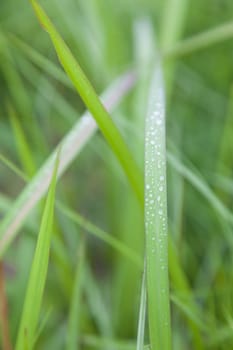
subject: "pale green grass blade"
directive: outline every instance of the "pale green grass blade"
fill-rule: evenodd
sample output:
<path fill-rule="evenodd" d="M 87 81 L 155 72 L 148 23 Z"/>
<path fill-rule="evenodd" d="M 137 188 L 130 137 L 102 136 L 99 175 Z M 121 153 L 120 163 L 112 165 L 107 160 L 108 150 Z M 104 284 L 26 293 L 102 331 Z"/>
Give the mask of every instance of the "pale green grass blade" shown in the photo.
<path fill-rule="evenodd" d="M 184 40 L 172 46 L 165 48 L 163 54 L 165 58 L 175 58 L 191 54 L 203 49 L 207 48 L 218 43 L 220 43 L 233 37 L 233 22 L 229 22 L 221 25 L 217 27 L 206 31 L 194 36 Z"/>
<path fill-rule="evenodd" d="M 145 125 L 145 219 L 146 241 L 147 290 L 148 298 L 148 308 L 149 330 L 151 350 L 161 349 L 166 350 L 171 350 L 170 304 L 169 299 L 168 266 L 168 245 L 167 222 L 167 201 L 166 178 L 166 156 L 165 133 L 165 101 L 163 80 L 161 68 L 158 62 L 152 77 L 150 90 L 149 94 L 148 109 Z"/>
<path fill-rule="evenodd" d="M 146 311 L 146 307 L 147 303 L 146 293 L 146 265 L 144 268 L 142 282 L 141 291 L 140 304 L 139 317 L 137 335 L 137 345 L 136 350 L 143 350 L 144 348 L 144 335 L 145 331 Z"/>
<path fill-rule="evenodd" d="M 66 350 L 78 350 L 80 342 L 80 323 L 82 316 L 82 299 L 81 299 L 83 288 L 83 284 L 85 276 L 84 274 L 85 254 L 85 242 L 82 237 L 78 250 L 77 265 L 73 285 L 72 298 L 71 298 L 67 331 L 66 336 Z"/>
<path fill-rule="evenodd" d="M 184 28 L 184 24 L 186 20 L 186 15 L 189 3 L 189 0 L 164 0 L 164 12 L 162 17 L 162 21 L 160 31 L 160 46 L 162 52 L 174 46 L 175 44 L 182 36 Z M 166 92 L 168 103 L 170 98 L 175 72 L 176 67 L 175 62 L 168 62 L 165 68 Z"/>
<path fill-rule="evenodd" d="M 99 337 L 92 335 L 84 335 L 83 338 L 83 344 L 89 346 L 90 348 L 97 349 L 102 349 L 104 345 L 104 344 L 109 346 L 110 349 L 110 347 L 114 347 L 118 350 L 135 350 L 136 345 L 134 341 L 129 341 L 131 340 L 126 341 L 115 339 L 105 338 Z M 143 348 L 143 350 L 150 350 L 150 346 L 146 344 Z"/>
<path fill-rule="evenodd" d="M 222 218 L 228 221 L 233 222 L 233 217 L 231 212 L 221 201 L 215 194 L 204 180 L 199 176 L 192 171 L 170 152 L 167 152 L 167 157 L 169 164 L 171 164 L 174 168 L 177 171 L 190 183 L 195 187 L 197 191 L 201 193 L 208 201 L 211 205 Z"/>
<path fill-rule="evenodd" d="M 49 185 L 53 168 L 54 161 L 56 157 L 57 149 L 56 149 L 31 181 L 25 188 L 19 196 L 5 218 L 2 221 L 0 225 L 0 256 L 2 256 L 5 251 L 17 233 L 17 232 L 30 212 L 45 193 Z M 60 176 L 79 153 L 90 138 L 97 129 L 97 126 L 90 113 L 86 112 L 83 116 L 74 126 L 69 133 L 65 136 L 61 142 L 62 145 L 58 172 L 58 176 Z M 127 73 L 118 79 L 102 96 L 103 102 L 108 110 L 112 110 L 132 87 L 135 81 L 135 77 L 131 73 Z"/>
<path fill-rule="evenodd" d="M 186 18 L 186 14 L 188 7 L 189 0 L 164 0 L 164 11 L 162 19 L 160 39 L 162 51 L 173 47 L 176 42 L 180 37 L 184 26 L 184 22 Z"/>
<path fill-rule="evenodd" d="M 88 346 L 91 349 L 103 349 L 104 346 L 108 346 L 110 348 L 114 348 L 118 350 L 135 350 L 135 343 L 132 341 L 124 341 L 116 339 L 107 338 L 101 337 L 102 338 L 92 335 L 84 335 L 82 340 L 84 345 Z"/>
<path fill-rule="evenodd" d="M 42 300 L 45 284 L 49 260 L 49 255 L 51 242 L 53 221 L 53 217 L 55 197 L 56 180 L 58 167 L 59 157 L 56 161 L 50 187 L 43 214 L 39 233 L 35 252 L 30 273 L 21 319 L 16 344 L 16 350 L 32 349 L 34 344 Z"/>
<path fill-rule="evenodd" d="M 31 2 L 38 18 L 41 24 L 49 34 L 61 63 L 64 69 L 74 85 L 77 91 L 92 114 L 114 153 L 118 159 L 124 170 L 134 191 L 141 203 L 143 201 L 142 180 L 141 174 L 120 133 L 111 119 L 107 111 L 99 99 L 94 89 L 85 75 L 69 49 L 61 37 L 56 30 L 52 23 L 38 3 L 33 0 Z"/>
<path fill-rule="evenodd" d="M 10 170 L 18 176 L 24 181 L 27 182 L 28 180 L 28 176 L 12 162 L 2 154 L 0 152 L 0 162 L 1 162 L 7 166 Z"/>

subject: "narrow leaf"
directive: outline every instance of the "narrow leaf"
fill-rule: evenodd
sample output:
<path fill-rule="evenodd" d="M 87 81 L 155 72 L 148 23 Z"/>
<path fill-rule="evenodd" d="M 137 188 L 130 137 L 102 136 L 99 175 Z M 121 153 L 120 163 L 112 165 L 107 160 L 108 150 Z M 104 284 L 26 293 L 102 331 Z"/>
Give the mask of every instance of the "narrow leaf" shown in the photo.
<path fill-rule="evenodd" d="M 0 256 L 2 256 L 13 239 L 16 235 L 18 230 L 22 225 L 28 215 L 45 193 L 48 188 L 51 178 L 53 167 L 57 152 L 57 147 L 55 150 L 37 173 L 36 175 L 24 189 L 12 206 L 6 217 L 2 221 L 0 225 Z M 89 140 L 93 134 L 97 130 L 97 126 L 90 113 L 86 112 L 81 118 L 73 127 L 69 133 L 64 137 L 60 144 L 62 145 L 61 149 L 58 173 L 60 177 L 66 169 L 80 152 L 84 146 Z M 112 110 L 119 102 L 122 98 L 132 87 L 135 81 L 135 77 L 130 71 L 115 81 L 106 92 L 102 95 L 103 102 L 108 110 Z"/>
<path fill-rule="evenodd" d="M 143 202 L 142 177 L 137 165 L 134 160 L 119 131 L 113 122 L 97 95 L 94 89 L 78 63 L 65 43 L 40 5 L 34 0 L 30 1 L 42 26 L 49 34 L 62 66 L 73 83 L 77 91 L 92 114 L 96 121 L 99 127 L 114 153 L 118 159 L 127 176 L 132 187 L 141 204 Z"/>
<path fill-rule="evenodd" d="M 32 349 L 36 334 L 36 330 L 38 322 L 42 299 L 46 278 L 48 266 L 51 241 L 51 237 L 53 221 L 54 204 L 55 198 L 56 179 L 58 167 L 58 158 L 57 158 L 48 195 L 43 214 L 39 233 L 35 252 L 33 260 L 23 308 L 18 334 L 16 346 L 16 350 Z"/>
<path fill-rule="evenodd" d="M 168 246 L 167 223 L 167 203 L 166 180 L 166 157 L 165 134 L 165 101 L 163 79 L 160 65 L 158 64 L 155 69 L 152 79 L 149 100 L 148 111 L 145 128 L 145 216 L 147 272 L 148 313 L 149 319 L 149 329 L 151 350 L 161 349 L 166 350 L 171 350 L 171 345 L 170 311 L 169 300 L 168 265 Z"/>

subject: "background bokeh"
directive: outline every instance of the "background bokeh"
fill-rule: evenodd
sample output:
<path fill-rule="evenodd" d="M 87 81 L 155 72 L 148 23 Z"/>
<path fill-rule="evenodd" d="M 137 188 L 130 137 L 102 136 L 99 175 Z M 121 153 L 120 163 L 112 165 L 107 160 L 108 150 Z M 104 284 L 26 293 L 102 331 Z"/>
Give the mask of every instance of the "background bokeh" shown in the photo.
<path fill-rule="evenodd" d="M 182 1 L 124 0 L 49 0 L 41 2 L 98 93 L 107 88 L 120 74 L 132 68 L 141 72 L 150 67 L 143 67 L 142 43 L 147 37 L 140 37 L 141 24 L 146 22 L 154 32 L 154 46 L 162 60 L 166 82 L 167 100 L 167 149 L 174 159 L 168 163 L 168 196 L 169 232 L 173 237 L 181 265 L 192 288 L 192 299 L 199 305 L 199 313 L 194 315 L 189 307 L 189 298 L 171 282 L 173 342 L 173 349 L 229 349 L 233 347 L 232 325 L 233 301 L 232 239 L 233 147 L 233 35 L 199 49 L 192 48 L 187 54 L 168 54 L 176 45 L 204 32 L 233 21 L 233 4 L 231 0 Z M 34 175 L 54 148 L 86 109 L 76 92 L 49 72 L 49 63 L 60 66 L 49 37 L 40 26 L 28 0 L 0 0 L 0 153 L 30 177 Z M 131 342 L 136 338 L 141 278 L 141 272 L 129 261 L 56 211 L 54 231 L 62 248 L 52 247 L 50 265 L 41 319 L 44 325 L 38 340 L 37 349 L 63 349 L 74 274 L 80 237 L 84 234 L 87 240 L 85 281 L 80 312 L 80 349 L 113 349 L 100 341 L 105 337 L 124 342 L 117 349 L 133 348 Z M 97 132 L 59 182 L 57 197 L 73 209 L 129 246 L 143 257 L 144 245 L 143 215 L 119 165 L 101 134 Z M 30 266 L 39 226 L 42 206 L 38 205 L 29 218 L 15 241 L 4 256 L 11 337 L 15 341 Z M 147 100 L 145 80 L 141 79 L 112 115 L 140 166 L 143 167 L 143 127 Z M 4 216 L 25 185 L 25 181 L 9 168 L 1 157 L 0 168 L 0 218 Z M 24 157 L 25 153 L 18 145 L 16 121 L 30 150 L 30 159 Z M 202 346 L 194 342 L 190 320 L 198 327 L 202 336 Z"/>

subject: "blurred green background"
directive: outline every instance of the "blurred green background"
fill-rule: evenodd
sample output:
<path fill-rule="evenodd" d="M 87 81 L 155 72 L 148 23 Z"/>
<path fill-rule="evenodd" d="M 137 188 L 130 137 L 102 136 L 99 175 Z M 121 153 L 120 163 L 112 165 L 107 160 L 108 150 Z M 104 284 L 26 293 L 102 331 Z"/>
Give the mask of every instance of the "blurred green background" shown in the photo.
<path fill-rule="evenodd" d="M 162 58 L 167 88 L 167 146 L 173 160 L 168 162 L 168 208 L 170 228 L 182 267 L 192 288 L 192 298 L 199 306 L 199 314 L 193 314 L 186 294 L 171 282 L 173 349 L 233 349 L 232 323 L 233 305 L 233 261 L 232 202 L 233 184 L 232 180 L 233 158 L 233 36 L 214 44 L 208 43 L 201 50 L 191 49 L 187 54 L 170 56 L 168 52 L 187 39 L 220 26 L 233 20 L 233 3 L 229 0 L 184 1 L 122 0 L 49 0 L 41 2 L 99 94 L 119 75 L 132 68 L 143 74 L 143 43 L 148 38 L 142 37 L 139 41 L 142 20 L 149 23 L 154 32 L 154 44 Z M 86 108 L 80 98 L 70 86 L 49 73 L 49 62 L 60 65 L 48 36 L 39 25 L 28 0 L 0 0 L 0 153 L 30 177 L 35 174 L 56 145 L 83 113 Z M 38 340 L 37 349 L 64 349 L 69 308 L 80 237 L 86 236 L 85 272 L 80 310 L 79 349 L 133 349 L 137 330 L 141 276 L 141 272 L 129 261 L 56 211 L 54 230 L 59 247 L 53 247 L 41 319 L 44 325 Z M 121 240 L 143 257 L 144 248 L 143 215 L 118 163 L 98 131 L 59 182 L 57 197 L 89 220 Z M 39 205 L 26 222 L 17 239 L 4 256 L 11 340 L 15 341 L 31 261 L 39 226 L 41 210 Z M 146 108 L 146 81 L 140 78 L 136 85 L 113 114 L 113 118 L 124 136 L 138 163 L 143 168 L 143 125 Z M 2 160 L 0 166 L 0 217 L 4 216 L 25 184 Z M 17 141 L 14 119 L 18 122 L 30 150 L 30 159 L 25 159 Z M 194 342 L 189 320 L 196 324 L 202 336 L 201 346 Z M 105 338 L 113 339 L 110 346 L 103 342 Z"/>

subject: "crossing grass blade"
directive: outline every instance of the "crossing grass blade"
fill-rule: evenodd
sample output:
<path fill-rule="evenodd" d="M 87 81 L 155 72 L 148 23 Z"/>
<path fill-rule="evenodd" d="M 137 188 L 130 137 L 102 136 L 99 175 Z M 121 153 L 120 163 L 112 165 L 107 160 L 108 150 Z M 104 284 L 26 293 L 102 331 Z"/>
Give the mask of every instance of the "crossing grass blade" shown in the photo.
<path fill-rule="evenodd" d="M 169 299 L 168 266 L 168 245 L 167 222 L 167 200 L 166 177 L 166 156 L 165 133 L 165 97 L 161 67 L 157 62 L 152 78 L 150 90 L 149 94 L 148 109 L 145 125 L 145 215 L 146 249 L 147 283 L 148 307 L 149 333 L 151 350 L 161 349 L 166 350 L 171 350 L 170 304 Z"/>
<path fill-rule="evenodd" d="M 134 190 L 136 195 L 141 203 L 143 202 L 143 197 L 142 176 L 140 172 L 119 131 L 113 122 L 97 95 L 94 89 L 71 52 L 42 8 L 35 0 L 31 0 L 32 5 L 40 23 L 42 26 L 49 34 L 59 59 L 64 69 L 74 85 L 77 91 L 92 114 L 96 121 L 99 127 L 115 155 L 118 159 L 128 178 L 131 185 Z"/>
<path fill-rule="evenodd" d="M 56 181 L 59 158 L 57 156 L 49 191 L 43 214 L 36 247 L 29 278 L 22 314 L 17 337 L 16 350 L 32 349 L 34 344 L 40 311 L 48 267 L 50 247 L 52 235 L 53 217 L 55 197 Z"/>
<path fill-rule="evenodd" d="M 19 229 L 28 215 L 42 197 L 48 188 L 58 148 L 55 149 L 55 150 L 34 177 L 27 185 L 14 203 L 4 219 L 2 221 L 0 225 L 0 256 L 2 256 L 16 235 Z M 72 162 L 76 156 L 80 153 L 85 144 L 89 141 L 90 138 L 97 129 L 97 125 L 89 113 L 87 111 L 73 127 L 69 133 L 65 135 L 60 144 L 62 145 L 61 149 L 58 176 L 61 176 L 66 169 Z M 129 72 L 118 78 L 101 97 L 107 109 L 112 110 L 132 87 L 134 85 L 135 79 L 134 75 L 130 72 Z"/>

